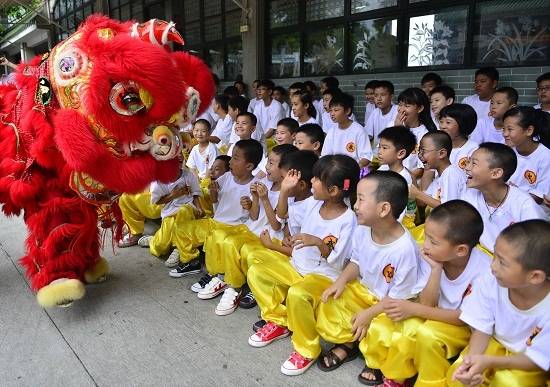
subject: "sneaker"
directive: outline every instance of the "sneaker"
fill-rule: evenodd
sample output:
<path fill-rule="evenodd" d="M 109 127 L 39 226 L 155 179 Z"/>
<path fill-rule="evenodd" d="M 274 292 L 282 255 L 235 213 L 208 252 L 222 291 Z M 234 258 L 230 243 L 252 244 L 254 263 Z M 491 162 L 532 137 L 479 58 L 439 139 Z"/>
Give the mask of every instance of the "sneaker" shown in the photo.
<path fill-rule="evenodd" d="M 134 235 L 130 234 L 132 233 L 128 233 L 124 235 L 124 237 L 119 241 L 118 242 L 118 247 L 120 248 L 124 248 L 134 246 L 138 244 L 138 240 L 140 239 L 141 235 L 142 234 Z"/>
<path fill-rule="evenodd" d="M 206 286 L 201 290 L 197 294 L 197 298 L 205 300 L 214 298 L 223 292 L 227 288 L 227 284 L 221 280 L 215 275 Z"/>
<path fill-rule="evenodd" d="M 391 379 L 385 378 L 384 379 L 384 383 L 381 385 L 384 387 L 409 387 L 412 385 L 408 382 L 410 381 L 406 379 L 404 383 L 399 383 Z"/>
<path fill-rule="evenodd" d="M 253 331 L 256 332 L 262 328 L 264 325 L 265 327 L 266 321 L 262 319 L 260 320 L 259 320 L 253 324 Z"/>
<path fill-rule="evenodd" d="M 137 243 L 140 247 L 144 248 L 148 248 L 153 237 L 152 235 L 145 235 L 139 238 Z"/>
<path fill-rule="evenodd" d="M 196 293 L 197 293 L 201 290 L 209 283 L 212 278 L 213 277 L 209 274 L 207 273 L 200 278 L 198 282 L 194 283 L 191 287 L 191 290 Z"/>
<path fill-rule="evenodd" d="M 264 326 L 251 336 L 249 338 L 248 342 L 250 346 L 257 347 L 262 347 L 266 346 L 272 342 L 276 340 L 284 338 L 289 336 L 290 332 L 287 328 L 283 327 L 271 322 L 267 322 Z"/>
<path fill-rule="evenodd" d="M 178 249 L 174 249 L 170 254 L 169 256 L 165 262 L 165 266 L 168 267 L 174 267 L 179 265 L 180 261 L 180 255 Z M 199 267 L 200 269 L 200 264 Z"/>
<path fill-rule="evenodd" d="M 286 375 L 291 376 L 295 376 L 303 374 L 310 366 L 314 363 L 315 359 L 310 359 L 303 357 L 299 352 L 293 351 L 290 355 L 288 359 L 281 365 L 281 372 Z"/>
<path fill-rule="evenodd" d="M 171 277 L 178 278 L 194 274 L 197 274 L 201 272 L 201 266 L 199 261 L 198 260 L 194 260 L 192 261 L 178 265 L 178 267 L 174 269 L 170 270 L 169 274 Z"/>
<path fill-rule="evenodd" d="M 239 306 L 244 309 L 250 309 L 256 306 L 258 304 L 257 303 L 253 294 L 250 290 L 240 299 L 239 304 Z"/>
<path fill-rule="evenodd" d="M 228 286 L 224 292 L 218 304 L 215 309 L 215 314 L 219 316 L 223 316 L 228 315 L 234 312 L 239 304 L 239 300 L 241 296 L 242 292 L 241 290 L 237 290 Z"/>

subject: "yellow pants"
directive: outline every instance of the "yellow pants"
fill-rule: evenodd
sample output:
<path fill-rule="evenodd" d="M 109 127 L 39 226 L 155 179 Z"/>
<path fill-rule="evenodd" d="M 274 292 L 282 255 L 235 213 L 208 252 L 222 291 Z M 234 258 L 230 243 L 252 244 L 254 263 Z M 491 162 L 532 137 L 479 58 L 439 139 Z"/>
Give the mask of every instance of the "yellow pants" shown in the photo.
<path fill-rule="evenodd" d="M 225 226 L 225 224 L 218 222 L 211 218 L 191 220 L 191 221 L 178 213 L 176 217 L 176 228 L 173 234 L 173 244 L 178 249 L 180 257 L 180 262 L 186 263 L 198 257 L 199 253 L 198 247 L 204 244 L 207 239 L 216 228 Z"/>
<path fill-rule="evenodd" d="M 163 218 L 162 222 L 160 227 L 154 235 L 149 245 L 151 254 L 158 257 L 168 253 L 171 247 L 174 245 L 173 240 L 173 236 L 176 229 L 176 221 L 183 222 L 189 222 L 195 219 L 195 209 L 191 204 L 186 204 L 181 207 L 178 212 L 168 217 Z"/>
<path fill-rule="evenodd" d="M 269 153 L 277 144 L 273 136 L 266 139 L 266 143 L 267 153 Z"/>
<path fill-rule="evenodd" d="M 547 378 L 548 374 L 544 371 L 540 370 L 536 371 L 527 371 L 512 369 L 501 369 L 497 370 L 491 369 L 487 369 L 483 376 L 483 382 L 480 386 L 489 387 L 539 387 L 548 382 Z M 492 337 L 485 352 L 486 355 L 499 356 L 509 356 L 514 354 Z M 447 376 L 447 385 L 451 387 L 456 387 L 463 386 L 460 382 L 452 379 L 454 373 L 461 364 L 464 356 L 470 350 L 468 345 L 457 360 L 449 369 Z"/>
<path fill-rule="evenodd" d="M 148 190 L 141 193 L 135 194 L 122 194 L 119 200 L 119 204 L 124 221 L 127 223 L 129 230 L 132 235 L 138 235 L 143 233 L 145 219 L 155 219 L 160 218 L 160 215 L 163 205 L 151 204 L 151 195 Z"/>
<path fill-rule="evenodd" d="M 208 187 L 209 187 L 211 180 L 210 178 L 205 178 L 200 180 L 200 187 L 202 192 L 202 196 L 199 197 L 199 201 L 205 213 L 205 217 L 212 217 L 214 212 L 213 205 L 210 198 L 209 191 Z"/>
<path fill-rule="evenodd" d="M 432 321 L 428 320 L 419 326 L 416 333 L 416 345 L 414 357 L 414 363 L 418 372 L 418 377 L 414 387 L 446 387 L 446 377 L 450 364 L 448 360 L 458 355 L 467 345 L 471 334 L 469 326 L 458 326 L 436 321 Z"/>

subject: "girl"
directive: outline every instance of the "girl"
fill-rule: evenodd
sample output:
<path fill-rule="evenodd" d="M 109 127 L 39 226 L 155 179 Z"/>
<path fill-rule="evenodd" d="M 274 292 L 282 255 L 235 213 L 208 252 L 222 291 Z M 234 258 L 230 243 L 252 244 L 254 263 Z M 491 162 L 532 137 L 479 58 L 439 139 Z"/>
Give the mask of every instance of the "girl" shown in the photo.
<path fill-rule="evenodd" d="M 446 132 L 451 137 L 453 148 L 449 157 L 452 164 L 464 170 L 465 167 L 472 153 L 478 148 L 478 144 L 468 138 L 473 131 L 477 123 L 477 115 L 475 111 L 470 105 L 464 104 L 453 104 L 442 109 L 440 113 L 440 130 Z"/>
<path fill-rule="evenodd" d="M 298 123 L 301 126 L 308 123 L 317 123 L 316 118 L 316 110 L 313 104 L 312 98 L 310 94 L 304 93 L 299 94 L 295 94 L 291 97 L 291 101 L 293 117 Z"/>
<path fill-rule="evenodd" d="M 417 141 L 416 149 L 405 159 L 403 164 L 410 171 L 414 178 L 419 179 L 422 175 L 423 171 L 423 167 L 418 157 L 418 145 L 423 135 L 429 132 L 436 131 L 437 129 L 430 115 L 430 103 L 427 96 L 422 89 L 414 87 L 404 90 L 398 97 L 398 112 L 395 121 L 396 126 L 402 125 L 408 128 L 415 134 Z"/>
<path fill-rule="evenodd" d="M 294 350 L 281 367 L 281 372 L 287 375 L 299 375 L 306 371 L 320 354 L 321 350 L 316 326 L 315 311 L 323 291 L 331 285 L 345 266 L 351 247 L 351 240 L 356 224 L 356 218 L 346 201 L 353 197 L 359 178 L 360 169 L 356 161 L 348 156 L 338 154 L 323 156 L 313 167 L 312 190 L 313 196 L 309 198 L 304 210 L 300 232 L 290 238 L 292 251 L 290 260 L 263 261 L 253 264 L 248 273 L 249 285 L 256 297 L 266 324 L 249 338 L 249 344 L 254 347 L 263 347 L 278 339 L 284 338 L 293 332 L 292 341 Z"/>
<path fill-rule="evenodd" d="M 517 157 L 517 169 L 508 182 L 531 194 L 537 204 L 542 204 L 545 195 L 550 195 L 550 141 L 550 114 L 530 107 L 520 106 L 509 110 L 503 115 L 504 120 L 503 135 L 507 145 L 515 150 Z"/>

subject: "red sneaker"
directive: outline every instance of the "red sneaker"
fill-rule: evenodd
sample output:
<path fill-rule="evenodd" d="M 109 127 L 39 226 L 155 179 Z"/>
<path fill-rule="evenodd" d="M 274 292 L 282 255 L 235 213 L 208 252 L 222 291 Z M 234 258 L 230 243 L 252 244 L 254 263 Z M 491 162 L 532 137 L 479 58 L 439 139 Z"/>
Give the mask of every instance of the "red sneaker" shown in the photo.
<path fill-rule="evenodd" d="M 403 383 L 400 383 L 393 380 L 392 379 L 384 378 L 384 382 L 382 386 L 385 387 L 410 387 L 411 385 L 409 382 L 409 380 L 407 380 Z"/>
<path fill-rule="evenodd" d="M 284 338 L 289 336 L 290 332 L 287 328 L 283 327 L 271 322 L 267 322 L 264 326 L 251 336 L 249 338 L 248 342 L 250 346 L 257 347 L 262 347 L 266 346 L 272 342 L 276 340 Z"/>
<path fill-rule="evenodd" d="M 310 359 L 303 357 L 299 352 L 294 351 L 290 355 L 288 359 L 281 365 L 281 372 L 286 375 L 291 376 L 295 376 L 303 374 L 310 366 L 314 363 L 315 359 Z"/>

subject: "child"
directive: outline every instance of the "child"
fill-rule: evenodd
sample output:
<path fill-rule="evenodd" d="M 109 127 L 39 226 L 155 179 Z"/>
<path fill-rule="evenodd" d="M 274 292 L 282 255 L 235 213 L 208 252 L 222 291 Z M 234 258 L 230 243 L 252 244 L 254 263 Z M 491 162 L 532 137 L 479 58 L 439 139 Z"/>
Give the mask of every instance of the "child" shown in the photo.
<path fill-rule="evenodd" d="M 510 179 L 511 184 L 529 193 L 538 204 L 542 204 L 545 194 L 550 195 L 550 114 L 530 107 L 519 106 L 511 109 L 504 114 L 504 124 L 503 133 L 506 144 L 515 150 L 518 161 L 518 165 L 515 172 Z"/>
<path fill-rule="evenodd" d="M 157 219 L 161 217 L 162 205 L 154 204 L 151 203 L 151 196 L 150 187 L 143 192 L 136 194 L 123 193 L 120 197 L 119 204 L 124 221 L 128 227 L 128 231 L 121 240 L 119 240 L 117 244 L 119 248 L 125 248 L 137 245 L 139 240 L 142 236 L 145 224 L 145 219 Z"/>
<path fill-rule="evenodd" d="M 473 331 L 468 346 L 449 370 L 447 382 L 451 386 L 462 385 L 521 386 L 525 387 L 546 385 L 550 366 L 549 338 L 550 326 L 550 268 L 548 258 L 550 247 L 550 224 L 542 220 L 530 220 L 510 225 L 504 229 L 496 241 L 495 250 L 495 258 L 491 265 L 492 274 L 488 272 L 476 282 L 472 294 L 465 299 L 461 309 L 460 320 L 468 324 Z"/>
<path fill-rule="evenodd" d="M 229 142 L 230 145 L 234 144 L 240 139 L 235 130 L 237 117 L 239 114 L 247 112 L 248 101 L 246 98 L 239 96 L 240 97 L 235 97 L 229 100 L 228 105 L 228 114 L 232 117 L 233 125 Z M 265 149 L 265 142 L 263 138 L 263 131 L 258 121 L 255 126 L 255 129 L 252 134 L 251 138 L 261 142 Z M 228 152 L 229 156 L 231 154 Z"/>
<path fill-rule="evenodd" d="M 498 84 L 499 78 L 499 73 L 497 69 L 493 67 L 485 67 L 478 69 L 475 73 L 474 88 L 475 94 L 464 98 L 462 103 L 472 106 L 477 113 L 478 119 L 482 119 L 488 117 L 490 108 L 490 101 Z"/>
<path fill-rule="evenodd" d="M 310 150 L 315 152 L 319 156 L 323 147 L 325 136 L 324 132 L 319 125 L 315 124 L 305 124 L 297 129 L 295 137 L 295 141 L 294 145 L 300 150 Z"/>
<path fill-rule="evenodd" d="M 326 89 L 322 95 L 322 100 L 323 110 L 321 116 L 321 120 L 322 124 L 320 124 L 324 132 L 327 133 L 336 125 L 330 116 L 330 103 L 332 99 L 336 95 L 342 94 L 342 91 L 338 89 Z"/>
<path fill-rule="evenodd" d="M 291 97 L 295 94 L 297 93 L 301 94 L 307 91 L 303 82 L 294 82 L 296 83 L 292 83 L 289 87 L 289 97 Z"/>
<path fill-rule="evenodd" d="M 518 93 L 514 88 L 508 87 L 504 87 L 497 89 L 491 98 L 489 117 L 481 118 L 478 115 L 478 123 L 474 131 L 470 137 L 473 141 L 478 143 L 487 142 L 493 142 L 504 143 L 504 139 L 502 135 L 503 121 L 503 117 L 506 111 L 516 106 L 518 99 Z"/>
<path fill-rule="evenodd" d="M 443 108 L 440 112 L 440 130 L 445 132 L 451 137 L 452 143 L 452 150 L 449 157 L 452 164 L 463 170 L 465 169 L 469 159 L 474 151 L 478 148 L 478 144 L 470 139 L 469 136 L 474 130 L 477 123 L 477 115 L 472 107 L 466 104 L 453 104 Z"/>
<path fill-rule="evenodd" d="M 339 81 L 336 77 L 330 76 L 328 77 L 322 78 L 320 81 L 320 87 L 319 89 L 321 93 L 322 95 L 326 89 L 332 89 L 334 90 L 339 89 Z"/>
<path fill-rule="evenodd" d="M 428 96 L 430 96 L 433 90 L 436 88 L 441 86 L 443 82 L 441 76 L 433 72 L 430 72 L 425 74 L 422 78 L 421 83 L 421 88 L 425 93 Z"/>
<path fill-rule="evenodd" d="M 344 93 L 333 97 L 330 103 L 331 119 L 337 124 L 328 133 L 322 149 L 321 155 L 344 154 L 355 159 L 361 168 L 368 166 L 372 157 L 372 150 L 367 136 L 364 131 L 363 127 L 349 118 L 353 108 L 353 97 Z"/>
<path fill-rule="evenodd" d="M 461 169 L 450 162 L 449 157 L 452 150 L 452 141 L 449 135 L 442 131 L 437 131 L 428 133 L 424 135 L 420 143 L 419 154 L 420 159 L 423 163 L 425 168 L 429 170 L 435 170 L 437 174 L 435 178 L 427 188 L 425 188 L 424 192 L 413 185 L 409 187 L 411 196 L 419 202 L 429 207 L 434 208 L 447 201 L 460 198 L 466 186 L 466 176 Z"/>
<path fill-rule="evenodd" d="M 250 100 L 247 111 L 254 114 L 255 108 L 258 103 L 262 101 L 258 94 L 258 89 L 257 91 L 260 82 L 261 81 L 257 79 L 252 82 L 252 84 L 253 98 Z"/>
<path fill-rule="evenodd" d="M 482 143 L 473 154 L 466 168 L 467 180 L 467 187 L 461 198 L 473 205 L 481 215 L 484 223 L 484 231 L 480 239 L 481 245 L 492 252 L 498 234 L 510 224 L 530 219 L 544 218 L 544 215 L 531 196 L 518 188 L 506 183 L 517 169 L 517 156 L 511 148 L 503 144 L 495 143 Z"/>
<path fill-rule="evenodd" d="M 239 96 L 241 96 L 246 98 L 247 90 L 247 86 L 243 81 L 239 80 L 236 80 L 233 85 L 237 90 L 238 97 Z"/>
<path fill-rule="evenodd" d="M 373 151 L 376 152 L 378 148 L 379 139 L 378 134 L 384 129 L 389 126 L 393 126 L 394 121 L 397 114 L 397 106 L 392 103 L 392 100 L 394 92 L 394 87 L 392 83 L 385 80 L 376 82 L 374 100 L 376 107 L 365 125 L 365 129 L 373 145 Z"/>
<path fill-rule="evenodd" d="M 275 140 L 277 145 L 288 144 L 293 144 L 295 139 L 296 133 L 299 126 L 297 121 L 291 118 L 284 118 L 277 123 L 277 127 L 275 133 Z"/>
<path fill-rule="evenodd" d="M 232 157 L 225 155 L 218 155 L 214 161 L 211 168 L 207 172 L 205 177 L 200 180 L 200 186 L 202 194 L 199 198 L 201 205 L 206 217 L 212 217 L 214 211 L 213 204 L 211 201 L 209 191 L 209 187 L 212 181 L 214 181 L 224 174 L 229 171 L 229 162 Z"/>
<path fill-rule="evenodd" d="M 281 86 L 276 86 L 273 90 L 273 99 L 281 103 L 282 106 L 284 110 L 284 117 L 289 117 L 290 113 L 290 107 L 288 103 L 286 101 L 287 95 L 287 91 Z"/>
<path fill-rule="evenodd" d="M 212 203 L 217 204 L 213 219 L 207 218 L 184 222 L 177 222 L 178 230 L 174 235 L 174 241 L 180 256 L 180 266 L 170 271 L 169 275 L 177 278 L 200 272 L 201 266 L 197 258 L 199 254 L 197 247 L 203 244 L 216 228 L 227 224 L 232 225 L 243 224 L 248 218 L 248 212 L 244 203 L 244 197 L 248 198 L 250 187 L 254 179 L 252 173 L 262 158 L 263 150 L 260 143 L 252 139 L 238 141 L 235 145 L 230 162 L 230 171 L 211 183 L 209 192 Z"/>
<path fill-rule="evenodd" d="M 538 77 L 536 81 L 537 85 L 537 91 L 539 104 L 534 106 L 535 109 L 540 109 L 543 111 L 550 113 L 550 71 Z"/>
<path fill-rule="evenodd" d="M 214 100 L 213 107 L 214 113 L 219 116 L 216 126 L 209 139 L 209 141 L 215 143 L 219 147 L 229 144 L 233 123 L 233 121 L 228 113 L 228 104 L 229 100 L 227 96 L 223 95 L 217 95 Z"/>
<path fill-rule="evenodd" d="M 264 132 L 263 134 L 266 141 L 274 134 L 277 123 L 285 116 L 284 110 L 280 102 L 273 99 L 272 94 L 275 86 L 273 82 L 267 78 L 259 82 L 257 90 L 258 96 L 261 98 L 262 102 L 256 104 L 254 111 L 258 121 L 259 121 Z"/>
<path fill-rule="evenodd" d="M 255 130 L 257 122 L 257 117 L 253 114 L 248 112 L 244 112 L 237 115 L 235 126 L 235 132 L 239 140 L 247 140 L 252 138 L 252 135 Z M 236 144 L 232 144 L 229 148 L 227 154 L 232 156 L 232 151 L 235 145 Z"/>
<path fill-rule="evenodd" d="M 139 239 L 138 245 L 142 247 L 149 247 L 151 254 L 157 257 L 167 254 L 170 249 L 173 245 L 173 236 L 177 226 L 176 222 L 189 222 L 204 215 L 204 211 L 199 200 L 201 193 L 199 182 L 195 174 L 187 168 L 182 168 L 180 175 L 175 181 L 168 183 L 153 182 L 151 185 L 151 204 L 157 204 L 164 205 L 161 212 L 162 222 L 160 228 L 154 235 L 145 235 Z M 179 252 L 175 248 L 165 262 L 166 267 L 173 267 L 179 265 Z"/>
<path fill-rule="evenodd" d="M 435 125 L 439 130 L 440 111 L 445 107 L 450 105 L 454 103 L 455 97 L 455 93 L 454 89 L 448 86 L 440 86 L 433 88 L 429 95 L 430 99 L 431 115 Z"/>
<path fill-rule="evenodd" d="M 316 123 L 323 125 L 320 121 L 320 117 L 323 111 L 323 103 L 322 98 L 318 98 L 317 89 L 316 85 L 313 81 L 309 80 L 304 82 L 304 85 L 306 93 L 309 94 L 313 102 L 312 103 L 316 111 L 316 115 L 311 117 L 316 117 Z"/>
<path fill-rule="evenodd" d="M 293 118 L 298 122 L 299 126 L 310 123 L 317 123 L 316 117 L 317 113 L 310 95 L 306 93 L 301 94 L 295 93 L 291 98 Z"/>
<path fill-rule="evenodd" d="M 374 100 L 374 91 L 377 84 L 377 80 L 370 80 L 365 86 L 364 92 L 365 98 L 365 109 L 364 124 L 365 126 L 367 122 L 369 117 L 376 107 Z"/>
<path fill-rule="evenodd" d="M 315 309 L 320 300 L 321 293 L 335 280 L 344 267 L 351 248 L 350 243 L 356 224 L 356 220 L 352 210 L 346 205 L 345 200 L 351 196 L 359 178 L 359 167 L 353 159 L 344 155 L 329 155 L 320 159 L 314 166 L 312 184 L 313 198 L 309 198 L 301 226 L 301 232 L 291 238 L 293 250 L 290 261 L 283 260 L 258 262 L 251 267 L 248 274 L 249 284 L 256 297 L 262 313 L 262 318 L 268 322 L 256 333 L 249 338 L 249 345 L 256 347 L 263 347 L 278 339 L 288 336 L 293 331 L 292 342 L 294 350 L 281 367 L 281 372 L 286 375 L 298 375 L 304 373 L 313 363 L 321 351 L 319 336 L 316 331 Z"/>
<path fill-rule="evenodd" d="M 211 128 L 209 122 L 203 119 L 198 119 L 193 126 L 193 137 L 199 143 L 193 147 L 186 162 L 186 166 L 190 169 L 197 175 L 199 179 L 204 179 L 209 168 L 211 168 L 215 158 L 219 155 L 218 149 L 213 143 L 209 141 L 209 137 Z"/>
<path fill-rule="evenodd" d="M 425 285 L 428 271 L 427 263 L 421 259 L 416 243 L 406 229 L 397 220 L 406 206 L 408 195 L 407 184 L 403 177 L 392 171 L 374 171 L 361 180 L 358 186 L 357 202 L 354 207 L 359 225 L 354 234 L 352 243 L 351 260 L 333 285 L 324 291 L 318 308 L 317 329 L 323 339 L 337 344 L 319 359 L 318 366 L 325 371 L 331 371 L 357 356 L 359 351 L 356 342 L 361 341 L 360 350 L 366 355 L 368 350 L 375 351 L 380 347 L 376 345 L 371 348 L 364 339 L 368 332 L 372 338 L 369 326 L 379 320 L 388 320 L 383 313 L 386 298 L 401 299 L 414 298 Z M 371 360 L 367 355 L 367 365 L 359 376 L 359 380 L 365 384 L 375 385 L 382 384 L 382 375 L 378 368 L 381 366 L 373 355 Z M 385 333 L 398 333 L 389 320 Z"/>

